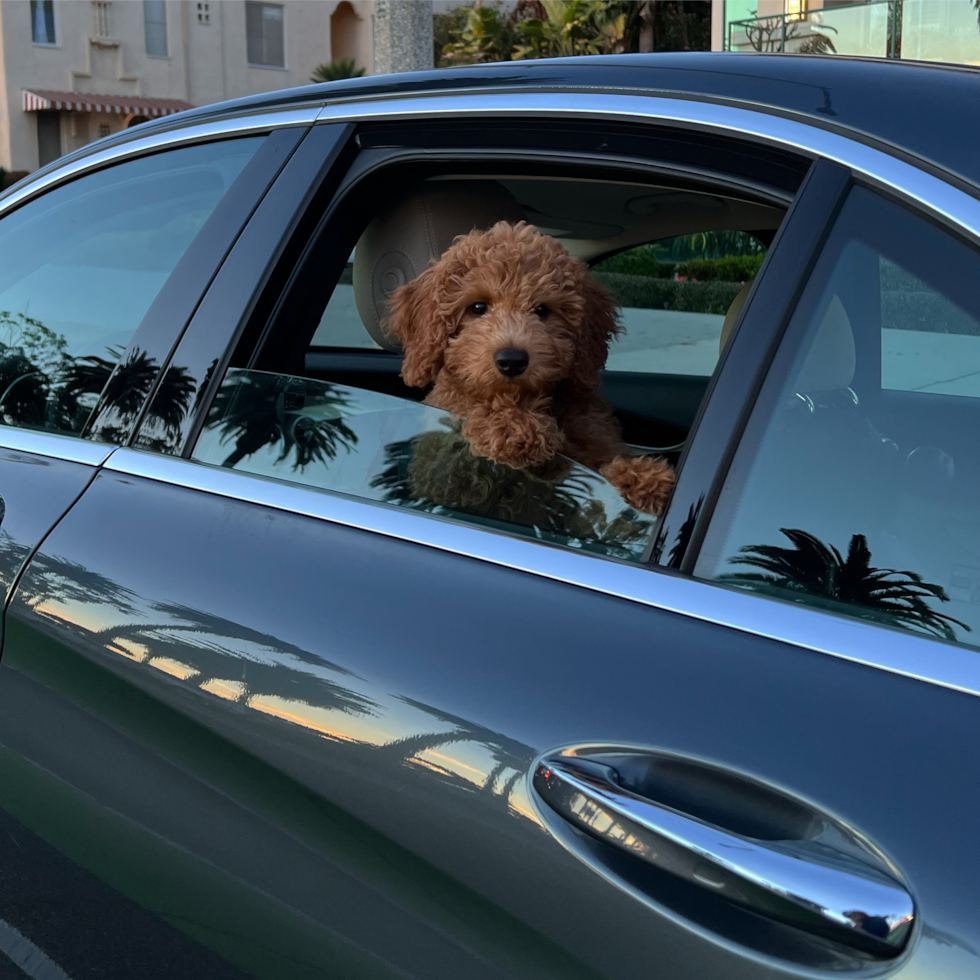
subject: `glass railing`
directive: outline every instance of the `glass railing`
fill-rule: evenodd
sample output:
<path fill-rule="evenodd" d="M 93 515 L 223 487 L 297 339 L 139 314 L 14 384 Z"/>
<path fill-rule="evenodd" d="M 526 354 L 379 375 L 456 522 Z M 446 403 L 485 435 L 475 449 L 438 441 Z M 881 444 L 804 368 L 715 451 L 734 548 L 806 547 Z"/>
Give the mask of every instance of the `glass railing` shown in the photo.
<path fill-rule="evenodd" d="M 733 20 L 727 24 L 727 48 L 733 51 L 818 53 L 910 59 L 976 65 L 980 65 L 980 12 L 971 0 L 869 0 L 861 3 L 817 7 L 811 4 L 800 10 Z"/>

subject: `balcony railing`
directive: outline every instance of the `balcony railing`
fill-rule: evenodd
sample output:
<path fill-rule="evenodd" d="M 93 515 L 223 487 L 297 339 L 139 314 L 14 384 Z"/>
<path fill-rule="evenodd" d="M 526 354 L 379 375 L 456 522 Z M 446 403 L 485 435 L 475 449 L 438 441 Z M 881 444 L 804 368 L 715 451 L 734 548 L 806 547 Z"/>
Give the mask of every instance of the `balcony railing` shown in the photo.
<path fill-rule="evenodd" d="M 980 14 L 974 0 L 866 0 L 861 2 L 742 19 L 729 22 L 726 40 L 727 50 L 811 53 L 825 53 L 935 61 L 980 66 Z"/>

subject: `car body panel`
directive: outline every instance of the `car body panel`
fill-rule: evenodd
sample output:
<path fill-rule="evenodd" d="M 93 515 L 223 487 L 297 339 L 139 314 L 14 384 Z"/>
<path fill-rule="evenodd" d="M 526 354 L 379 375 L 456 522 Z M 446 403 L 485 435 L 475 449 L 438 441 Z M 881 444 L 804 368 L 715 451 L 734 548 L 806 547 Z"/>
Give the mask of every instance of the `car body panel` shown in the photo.
<path fill-rule="evenodd" d="M 64 955 L 62 966 L 126 976 L 123 960 L 151 965 L 172 945 L 184 976 L 530 977 L 767 980 L 840 974 L 960 980 L 980 970 L 975 914 L 980 862 L 974 839 L 980 723 L 972 652 L 699 582 L 665 569 L 634 567 L 334 495 L 126 448 L 101 463 L 51 463 L 63 476 L 43 515 L 17 533 L 32 556 L 7 607 L 0 689 L 0 805 L 14 842 L 30 856 L 0 866 L 19 885 L 0 917 Z M 918 203 L 967 236 L 980 232 L 979 203 L 940 167 L 972 180 L 971 159 L 929 145 L 930 122 L 906 137 L 873 116 L 885 86 L 894 94 L 932 77 L 953 102 L 976 89 L 975 73 L 854 62 L 702 56 L 510 65 L 347 82 L 240 101 L 178 118 L 76 155 L 0 201 L 12 205 L 71 173 L 197 133 L 257 131 L 274 116 L 285 126 L 313 125 L 233 246 L 170 361 L 192 373 L 203 409 L 264 292 L 296 257 L 286 247 L 307 210 L 325 209 L 353 152 L 351 120 L 419 118 L 436 106 L 446 119 L 575 117 L 576 99 L 591 119 L 649 121 L 802 151 L 840 192 L 852 175 Z M 915 900 L 917 918 L 909 948 L 895 960 L 874 962 L 749 915 L 598 852 L 566 847 L 544 819 L 529 777 L 538 758 L 585 745 L 666 753 L 773 789 L 832 817 L 870 847 Z M 711 395 L 753 360 L 763 368 L 784 313 L 748 307 Z M 833 209 L 793 240 L 801 255 L 817 250 Z M 106 909 L 102 929 L 70 921 L 73 901 Z M 707 488 L 722 470 L 717 440 L 705 450 L 698 479 Z M 189 454 L 202 415 L 188 416 L 168 452 Z M 31 482 L 11 480 L 11 498 L 27 516 Z M 690 449 L 708 443 L 710 400 Z M 535 88 L 590 89 L 587 95 L 531 94 Z M 681 500 L 664 522 L 682 530 Z M 26 465 L 11 452 L 0 476 Z M 736 384 L 748 406 L 754 387 Z"/>
<path fill-rule="evenodd" d="M 307 879 L 298 870 L 270 882 L 265 847 L 283 861 L 272 830 L 283 814 L 269 813 L 261 787 L 246 799 L 273 823 L 254 838 L 213 801 L 213 789 L 239 798 L 258 770 L 292 781 L 384 835 L 610 977 L 808 975 L 811 969 L 742 949 L 655 900 L 644 905 L 589 870 L 544 831 L 530 801 L 526 775 L 537 754 L 575 743 L 641 745 L 712 763 L 806 799 L 872 839 L 896 864 L 917 902 L 922 921 L 902 975 L 967 976 L 978 967 L 970 946 L 976 853 L 947 853 L 969 830 L 979 799 L 951 775 L 976 768 L 980 720 L 973 697 L 472 559 L 214 495 L 104 472 L 43 545 L 11 603 L 3 669 L 27 675 L 13 689 L 33 687 L 39 700 L 66 697 L 82 709 L 74 740 L 57 739 L 59 725 L 17 726 L 0 741 L 132 822 L 352 940 L 343 910 L 323 905 L 331 877 Z M 84 726 L 119 725 L 126 712 L 124 781 L 106 751 L 85 749 Z M 415 975 L 440 976 L 445 954 L 432 938 L 421 946 L 434 958 L 420 969 L 403 947 L 394 965 Z M 147 905 L 136 861 L 117 870 L 116 887 Z M 191 877 L 185 875 L 170 896 L 193 918 Z M 213 944 L 213 922 L 181 921 L 180 928 Z M 377 929 L 374 954 L 394 935 L 387 924 Z M 126 549 L 100 531 L 111 523 Z M 107 763 L 82 767 L 76 752 Z M 215 765 L 219 748 L 238 763 Z M 511 976 L 525 976 L 526 964 L 510 964 Z M 256 967 L 243 944 L 237 961 Z M 115 690 L 116 708 L 105 706 L 107 690 Z M 139 761 L 147 750 L 164 761 Z"/>

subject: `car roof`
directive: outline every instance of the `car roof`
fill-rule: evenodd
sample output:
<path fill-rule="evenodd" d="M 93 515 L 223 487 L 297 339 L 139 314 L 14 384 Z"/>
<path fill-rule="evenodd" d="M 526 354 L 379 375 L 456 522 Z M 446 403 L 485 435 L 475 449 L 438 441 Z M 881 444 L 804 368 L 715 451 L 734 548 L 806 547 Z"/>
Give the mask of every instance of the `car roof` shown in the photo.
<path fill-rule="evenodd" d="M 138 128 L 143 132 L 172 126 L 175 120 L 193 123 L 247 111 L 306 104 L 481 90 L 589 89 L 638 92 L 719 101 L 788 116 L 881 141 L 980 187 L 980 70 L 968 67 L 895 60 L 786 54 L 684 52 L 640 55 L 635 54 L 508 62 L 411 73 L 373 76 L 277 91 L 191 110 Z"/>

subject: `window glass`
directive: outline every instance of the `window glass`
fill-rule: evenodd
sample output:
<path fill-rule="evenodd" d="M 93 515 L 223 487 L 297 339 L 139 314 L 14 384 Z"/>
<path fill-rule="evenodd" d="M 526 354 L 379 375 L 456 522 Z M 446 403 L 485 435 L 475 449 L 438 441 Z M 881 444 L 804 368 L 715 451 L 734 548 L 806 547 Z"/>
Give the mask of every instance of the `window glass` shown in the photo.
<path fill-rule="evenodd" d="M 245 3 L 246 13 L 247 45 L 247 57 L 249 64 L 260 66 L 284 67 L 283 6 L 249 1 Z"/>
<path fill-rule="evenodd" d="M 332 383 L 258 371 L 232 369 L 221 386 L 193 455 L 199 461 L 334 491 L 530 536 L 536 539 L 628 560 L 640 560 L 652 533 L 656 519 L 637 513 L 624 504 L 615 489 L 596 473 L 561 457 L 534 471 L 516 470 L 471 455 L 452 417 L 440 410 L 382 393 Z"/>
<path fill-rule="evenodd" d="M 381 350 L 380 346 L 372 339 L 365 328 L 355 302 L 353 282 L 353 252 L 349 261 L 340 276 L 311 341 L 311 347 L 333 347 L 345 349 Z"/>
<path fill-rule="evenodd" d="M 698 574 L 729 584 L 950 640 L 980 645 L 980 366 L 980 254 L 907 211 L 861 188 L 853 190 L 789 327 L 786 341 L 798 352 L 787 383 L 762 398 L 737 455 L 698 565 Z"/>
<path fill-rule="evenodd" d="M 32 39 L 34 43 L 56 45 L 54 4 L 53 0 L 31 0 Z"/>
<path fill-rule="evenodd" d="M 247 138 L 179 149 L 122 163 L 57 187 L 0 220 L 0 419 L 1 423 L 79 433 L 117 360 L 182 255 L 264 138 Z M 153 372 L 133 371 L 133 382 L 144 385 L 133 397 L 143 398 L 153 380 Z"/>
<path fill-rule="evenodd" d="M 726 313 L 744 285 L 756 275 L 765 255 L 765 246 L 750 233 L 737 231 L 711 231 L 665 239 L 622 252 L 592 266 L 596 278 L 613 291 L 621 308 L 622 335 L 612 344 L 606 366 L 607 371 L 649 372 L 710 377 L 718 360 L 721 335 Z"/>
<path fill-rule="evenodd" d="M 146 54 L 165 58 L 168 54 L 168 45 L 165 0 L 144 0 L 145 42 Z"/>

